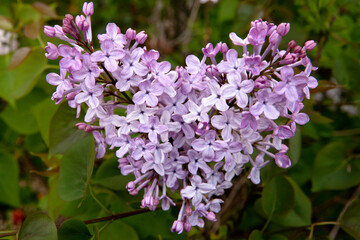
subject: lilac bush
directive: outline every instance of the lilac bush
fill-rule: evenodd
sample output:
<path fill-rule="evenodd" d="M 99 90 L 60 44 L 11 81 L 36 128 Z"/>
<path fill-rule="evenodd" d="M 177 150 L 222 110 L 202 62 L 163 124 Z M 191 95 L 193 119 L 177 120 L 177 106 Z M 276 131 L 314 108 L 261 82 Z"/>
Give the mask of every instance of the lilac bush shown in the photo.
<path fill-rule="evenodd" d="M 186 56 L 186 66 L 177 66 L 173 71 L 169 62 L 160 60 L 159 52 L 143 46 L 147 36 L 143 31 L 137 32 L 130 28 L 123 33 L 115 23 L 109 23 L 106 27 L 106 33 L 97 35 L 100 45 L 100 50 L 94 49 L 91 26 L 91 17 L 95 11 L 92 2 L 83 5 L 83 15 L 74 17 L 66 15 L 61 26 L 45 26 L 45 34 L 67 42 L 56 46 L 50 42 L 45 49 L 47 58 L 52 60 L 60 57 L 60 73 L 49 73 L 46 79 L 48 83 L 57 87 L 51 98 L 57 103 L 66 100 L 71 108 L 76 108 L 79 118 L 82 104 L 87 106 L 84 121 L 77 124 L 78 128 L 94 135 L 98 159 L 102 158 L 108 149 L 115 149 L 122 175 L 134 175 L 135 179 L 125 186 L 131 195 L 144 194 L 140 207 L 155 210 L 160 203 L 163 210 L 168 210 L 180 194 L 182 202 L 178 217 L 174 222 L 171 230 L 179 233 L 190 230 L 192 226 L 204 227 L 204 218 L 214 222 L 222 204 L 221 195 L 232 186 L 232 179 L 241 174 L 244 168 L 252 167 L 247 177 L 255 184 L 260 184 L 260 170 L 272 161 L 281 168 L 291 167 L 291 161 L 287 155 L 288 147 L 282 142 L 294 136 L 297 124 L 303 125 L 309 121 L 308 115 L 302 112 L 304 99 L 310 97 L 310 89 L 317 87 L 317 80 L 310 75 L 314 68 L 306 53 L 317 45 L 314 41 L 307 41 L 303 47 L 290 40 L 287 50 L 279 50 L 280 41 L 290 30 L 290 23 L 282 23 L 277 26 L 260 19 L 253 21 L 247 37 L 243 39 L 231 32 L 230 37 L 233 44 L 242 47 L 241 52 L 228 47 L 226 43 L 208 44 L 202 50 L 204 55 L 200 59 L 194 55 Z M 119 108 L 126 112 L 124 116 L 117 114 Z"/>

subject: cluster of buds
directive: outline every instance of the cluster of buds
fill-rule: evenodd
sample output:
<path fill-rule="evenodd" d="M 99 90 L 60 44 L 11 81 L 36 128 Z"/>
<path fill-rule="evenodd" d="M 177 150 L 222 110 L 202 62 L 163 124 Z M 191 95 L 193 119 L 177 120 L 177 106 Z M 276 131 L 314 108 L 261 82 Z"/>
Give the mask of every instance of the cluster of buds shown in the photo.
<path fill-rule="evenodd" d="M 46 35 L 64 40 L 69 44 L 56 46 L 48 42 L 46 57 L 50 59 L 60 58 L 60 74 L 52 73 L 47 74 L 47 82 L 58 87 L 51 98 L 58 103 L 66 99 L 70 107 L 77 108 L 78 117 L 83 103 L 87 106 L 84 122 L 76 124 L 79 128 L 94 135 L 98 159 L 102 158 L 108 149 L 115 149 L 121 173 L 134 175 L 134 180 L 129 182 L 126 187 L 132 196 L 144 192 L 141 207 L 155 210 L 160 203 L 163 210 L 168 210 L 174 203 L 171 192 L 179 192 L 182 199 L 180 212 L 171 230 L 179 233 L 190 230 L 192 226 L 204 227 L 204 218 L 214 222 L 220 210 L 224 191 L 232 186 L 232 179 L 249 166 L 250 170 L 247 177 L 255 184 L 260 184 L 260 169 L 272 160 L 281 168 L 290 168 L 291 162 L 287 154 L 288 147 L 282 142 L 294 136 L 297 124 L 303 125 L 309 121 L 308 115 L 300 112 L 304 106 L 302 100 L 310 97 L 309 89 L 317 86 L 317 80 L 310 75 L 314 68 L 306 53 L 317 45 L 310 40 L 302 47 L 291 41 L 286 50 L 279 50 L 280 41 L 289 31 L 289 23 L 283 23 L 277 26 L 260 19 L 252 22 L 250 32 L 244 40 L 233 33 L 229 34 L 233 44 L 242 46 L 243 50 L 241 54 L 221 42 L 214 46 L 210 42 L 204 49 L 202 59 L 190 54 L 186 59 L 186 66 L 173 69 L 168 61 L 159 61 L 159 52 L 142 46 L 148 35 L 129 28 L 124 34 L 115 23 L 108 23 L 106 33 L 97 35 L 101 49 L 95 50 L 92 43 L 90 16 L 94 13 L 92 3 L 85 3 L 83 9 L 85 16 L 77 16 L 74 23 L 72 16 L 66 15 L 62 26 L 45 27 Z"/>

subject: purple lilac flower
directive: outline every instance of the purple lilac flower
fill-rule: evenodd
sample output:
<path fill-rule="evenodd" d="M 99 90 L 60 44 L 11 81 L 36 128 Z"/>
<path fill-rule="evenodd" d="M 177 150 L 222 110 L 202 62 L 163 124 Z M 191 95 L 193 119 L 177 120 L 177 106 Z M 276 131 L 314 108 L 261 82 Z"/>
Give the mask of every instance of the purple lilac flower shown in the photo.
<path fill-rule="evenodd" d="M 168 210 L 178 199 L 168 192 L 180 192 L 182 203 L 181 208 L 171 230 L 179 233 L 190 230 L 192 226 L 204 227 L 204 218 L 214 222 L 223 202 L 219 197 L 232 185 L 231 181 L 250 167 L 250 172 L 247 177 L 255 184 L 260 184 L 260 170 L 272 161 L 281 168 L 291 167 L 291 161 L 287 154 L 288 148 L 283 141 L 294 136 L 297 124 L 303 125 L 309 121 L 308 115 L 303 112 L 303 100 L 310 97 L 310 89 L 315 88 L 318 82 L 310 73 L 315 70 L 306 54 L 317 45 L 312 41 L 307 41 L 302 47 L 291 40 L 286 50 L 279 50 L 281 40 L 290 31 L 290 24 L 282 23 L 277 26 L 260 19 L 253 21 L 248 35 L 243 39 L 231 32 L 229 36 L 233 44 L 243 47 L 241 53 L 223 43 L 207 44 L 203 49 L 203 56 L 188 55 L 185 60 L 186 66 L 177 66 L 173 71 L 169 62 L 161 61 L 159 52 L 142 46 L 148 37 L 143 31 L 137 32 L 129 27 L 123 34 L 115 23 L 108 23 L 106 33 L 97 35 L 101 49 L 94 49 L 90 16 L 94 14 L 94 3 L 84 3 L 83 14 L 75 17 L 66 15 L 62 26 L 44 26 L 46 36 L 58 38 L 68 44 L 56 46 L 50 42 L 46 47 L 46 57 L 51 60 L 60 58 L 60 73 L 49 73 L 46 78 L 48 83 L 57 87 L 51 98 L 57 102 L 68 101 L 69 106 L 77 109 L 77 117 L 85 109 L 85 123 L 80 121 L 76 127 L 94 135 L 97 159 L 104 157 L 107 149 L 115 149 L 122 175 L 132 174 L 136 178 L 125 186 L 132 196 L 144 192 L 140 207 L 155 210 L 160 203 L 163 210 Z M 281 116 L 289 121 L 282 125 L 276 120 Z M 300 73 L 295 74 L 294 68 L 300 69 Z M 265 162 L 264 156 L 271 158 Z"/>

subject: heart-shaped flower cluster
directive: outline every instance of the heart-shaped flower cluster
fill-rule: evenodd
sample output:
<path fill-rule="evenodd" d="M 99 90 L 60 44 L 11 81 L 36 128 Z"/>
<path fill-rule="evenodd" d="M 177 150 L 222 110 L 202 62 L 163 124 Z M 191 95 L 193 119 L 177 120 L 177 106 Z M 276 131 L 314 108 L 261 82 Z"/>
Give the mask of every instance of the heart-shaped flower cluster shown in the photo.
<path fill-rule="evenodd" d="M 87 106 L 84 122 L 76 124 L 79 128 L 94 135 L 98 158 L 103 158 L 107 148 L 115 150 L 122 175 L 132 174 L 136 178 L 125 186 L 131 195 L 137 195 L 142 189 L 144 193 L 141 205 L 154 211 L 161 201 L 162 210 L 168 210 L 173 201 L 174 192 L 180 193 L 183 204 L 171 230 L 180 233 L 184 230 L 189 231 L 193 225 L 203 227 L 205 218 L 211 221 L 216 221 L 215 213 L 220 212 L 223 192 L 232 186 L 231 181 L 248 165 L 252 167 L 248 177 L 255 184 L 260 183 L 260 169 L 272 159 L 280 168 L 289 168 L 291 163 L 287 154 L 288 147 L 281 142 L 294 136 L 297 124 L 303 125 L 309 121 L 308 115 L 300 112 L 304 106 L 302 101 L 310 96 L 309 89 L 317 87 L 317 80 L 309 74 L 315 69 L 306 53 L 317 45 L 310 40 L 302 47 L 290 40 L 287 50 L 278 50 L 281 39 L 289 32 L 290 25 L 284 22 L 277 26 L 260 19 L 252 22 L 247 38 L 241 39 L 234 33 L 229 34 L 233 44 L 243 47 L 241 53 L 221 42 L 214 46 L 210 42 L 203 50 L 204 56 L 200 59 L 192 54 L 186 57 L 186 66 L 173 69 L 168 61 L 159 61 L 159 52 L 141 46 L 148 36 L 144 33 L 129 29 L 123 34 L 114 22 L 107 25 L 105 34 L 98 34 L 101 50 L 95 50 L 92 43 L 91 16 L 94 12 L 93 3 L 84 3 L 83 14 L 74 18 L 66 14 L 62 26 L 46 26 L 44 30 L 47 36 L 59 38 L 69 44 L 56 46 L 49 42 L 46 48 L 46 58 L 55 60 L 60 56 L 60 74 L 52 73 L 47 74 L 47 82 L 58 87 L 51 98 L 58 103 L 66 98 L 71 108 L 77 108 L 79 117 L 82 103 Z"/>

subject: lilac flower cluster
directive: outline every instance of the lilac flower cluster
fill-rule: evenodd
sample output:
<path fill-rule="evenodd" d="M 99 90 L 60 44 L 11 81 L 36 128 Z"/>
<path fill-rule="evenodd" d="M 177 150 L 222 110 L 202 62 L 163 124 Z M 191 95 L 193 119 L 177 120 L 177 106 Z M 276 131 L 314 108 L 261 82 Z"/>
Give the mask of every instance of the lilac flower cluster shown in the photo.
<path fill-rule="evenodd" d="M 281 168 L 288 168 L 292 164 L 286 154 L 288 147 L 282 142 L 294 136 L 297 124 L 303 125 L 309 121 L 308 115 L 301 113 L 304 98 L 310 98 L 310 89 L 317 87 L 317 80 L 309 74 L 315 69 L 306 53 L 317 45 L 314 41 L 309 41 L 302 47 L 290 40 L 287 50 L 278 50 L 281 39 L 289 32 L 290 25 L 284 22 L 277 26 L 260 19 L 252 22 L 250 31 L 245 39 L 241 39 L 234 33 L 229 34 L 233 44 L 242 46 L 242 54 L 221 42 L 213 46 L 210 42 L 203 50 L 204 56 L 200 59 L 193 55 L 186 56 L 186 66 L 172 70 L 169 62 L 159 60 L 159 52 L 141 47 L 148 35 L 129 28 L 124 34 L 114 22 L 107 25 L 105 34 L 98 34 L 101 50 L 93 50 L 90 16 L 94 13 L 93 3 L 84 3 L 83 14 L 74 18 L 66 14 L 62 26 L 45 26 L 45 35 L 63 40 L 69 44 L 56 46 L 49 42 L 46 48 L 46 58 L 55 60 L 60 56 L 60 74 L 52 73 L 47 74 L 47 82 L 58 87 L 51 98 L 58 103 L 66 99 L 71 107 L 77 109 L 78 117 L 83 103 L 87 106 L 85 122 L 77 124 L 78 128 L 93 134 L 96 144 L 97 158 L 103 158 L 107 148 L 116 150 L 120 170 L 123 175 L 133 174 L 136 178 L 125 186 L 131 195 L 137 195 L 142 189 L 144 193 L 141 205 L 154 211 L 160 202 L 163 210 L 168 210 L 171 205 L 175 205 L 172 197 L 176 191 L 181 194 L 182 204 L 178 217 L 171 230 L 179 233 L 190 230 L 192 226 L 204 226 L 204 219 L 216 221 L 215 213 L 220 212 L 223 192 L 232 186 L 231 180 L 241 173 L 247 165 L 252 166 L 248 177 L 255 184 L 260 183 L 260 171 L 271 159 Z M 118 115 L 119 110 L 125 111 L 125 116 Z"/>

